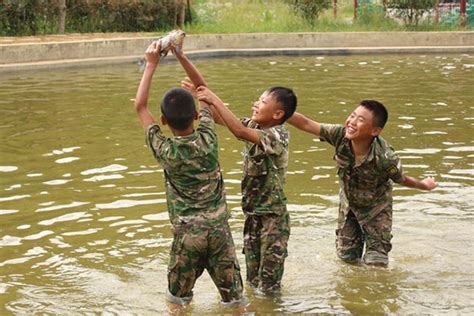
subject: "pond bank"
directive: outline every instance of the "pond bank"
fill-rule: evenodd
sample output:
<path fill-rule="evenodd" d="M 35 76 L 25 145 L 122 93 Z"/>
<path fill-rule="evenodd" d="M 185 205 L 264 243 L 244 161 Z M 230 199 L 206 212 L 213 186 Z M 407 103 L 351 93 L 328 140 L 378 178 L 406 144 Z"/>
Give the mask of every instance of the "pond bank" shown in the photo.
<path fill-rule="evenodd" d="M 332 33 L 324 32 L 322 33 L 256 33 L 234 34 L 206 34 L 188 35 L 186 41 L 186 52 L 191 57 L 220 57 L 237 56 L 292 55 L 339 54 L 337 55 L 381 53 L 440 53 L 444 52 L 467 53 L 474 53 L 474 32 L 338 32 Z M 152 36 L 139 37 L 135 36 L 130 37 L 117 35 L 116 38 L 87 39 L 64 36 L 50 39 L 44 42 L 33 41 L 28 42 L 0 44 L 0 72 L 7 72 L 51 68 L 58 67 L 91 66 L 99 64 L 115 64 L 135 62 L 139 59 L 150 42 L 157 38 Z"/>

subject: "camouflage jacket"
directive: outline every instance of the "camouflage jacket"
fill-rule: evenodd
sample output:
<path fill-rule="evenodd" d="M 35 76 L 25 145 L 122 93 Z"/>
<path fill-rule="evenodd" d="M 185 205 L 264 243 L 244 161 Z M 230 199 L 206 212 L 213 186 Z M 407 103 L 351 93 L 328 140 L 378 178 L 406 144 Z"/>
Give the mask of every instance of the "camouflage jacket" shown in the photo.
<path fill-rule="evenodd" d="M 249 119 L 241 119 L 242 123 L 247 127 L 256 129 L 262 144 L 261 146 L 247 141 L 244 151 L 244 169 L 242 183 L 242 208 L 245 213 L 258 215 L 269 214 L 284 214 L 286 211 L 286 206 L 287 200 L 284 192 L 284 188 L 286 180 L 286 173 L 288 165 L 288 145 L 289 135 L 287 130 L 282 124 L 268 129 L 262 129 L 253 121 Z"/>
<path fill-rule="evenodd" d="M 320 139 L 329 143 L 335 147 L 335 151 L 334 160 L 336 161 L 340 187 L 340 208 L 346 215 L 351 209 L 357 218 L 360 224 L 364 224 L 384 209 L 388 208 L 392 209 L 392 180 L 398 183 L 402 182 L 404 178 L 401 163 L 399 157 L 391 146 L 380 136 L 375 137 L 368 154 L 364 157 L 358 166 L 355 165 L 355 157 L 352 151 L 350 140 L 344 137 L 345 133 L 345 129 L 342 125 L 323 124 L 321 127 Z"/>
<path fill-rule="evenodd" d="M 185 136 L 165 137 L 157 124 L 151 124 L 147 129 L 147 144 L 154 156 L 164 169 L 165 185 L 168 209 L 170 220 L 174 227 L 186 226 L 198 224 L 213 225 L 226 221 L 228 217 L 223 179 L 218 159 L 218 146 L 212 114 L 209 109 L 201 109 L 200 114 L 200 121 L 198 126 L 192 134 Z"/>

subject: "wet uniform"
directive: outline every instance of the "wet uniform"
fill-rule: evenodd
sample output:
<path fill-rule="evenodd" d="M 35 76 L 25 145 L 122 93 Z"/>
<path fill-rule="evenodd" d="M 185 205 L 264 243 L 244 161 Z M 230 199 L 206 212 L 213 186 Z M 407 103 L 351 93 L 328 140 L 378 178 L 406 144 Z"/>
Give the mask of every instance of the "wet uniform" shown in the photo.
<path fill-rule="evenodd" d="M 173 228 L 173 239 L 168 270 L 168 300 L 174 303 L 188 303 L 191 299 L 193 294 L 192 290 L 197 279 L 206 268 L 217 287 L 224 302 L 237 302 L 241 300 L 243 287 L 233 240 L 228 223 L 229 214 L 226 203 L 223 179 L 218 160 L 218 147 L 213 118 L 209 109 L 203 108 L 200 112 L 200 122 L 196 130 L 191 134 L 186 136 L 166 137 L 162 134 L 159 126 L 155 124 L 149 126 L 147 132 L 147 143 L 156 159 L 164 168 L 165 185 L 169 217 Z"/>
<path fill-rule="evenodd" d="M 290 233 L 290 220 L 286 205 L 287 201 L 284 191 L 288 161 L 288 143 L 289 135 L 287 130 L 282 124 L 266 129 L 262 129 L 253 121 L 249 119 L 241 119 L 242 124 L 247 127 L 256 129 L 262 145 L 247 142 L 244 151 L 244 169 L 242 183 L 242 208 L 245 215 L 244 238 L 244 252 L 246 260 L 247 274 L 247 279 L 253 286 L 268 290 L 277 289 L 280 285 L 284 270 L 284 262 L 287 255 L 287 246 Z"/>
<path fill-rule="evenodd" d="M 345 129 L 342 125 L 321 124 L 320 139 L 329 143 L 335 147 L 334 159 L 336 162 L 340 188 L 340 200 L 337 231 L 336 246 L 340 258 L 349 262 L 356 262 L 362 257 L 364 242 L 366 249 L 363 262 L 375 264 L 388 264 L 388 254 L 392 247 L 391 243 L 392 215 L 392 181 L 399 183 L 403 182 L 404 178 L 402 168 L 399 157 L 388 143 L 380 136 L 375 137 L 367 155 L 363 158 L 358 166 L 355 165 L 355 157 L 351 148 L 351 141 L 344 137 Z"/>

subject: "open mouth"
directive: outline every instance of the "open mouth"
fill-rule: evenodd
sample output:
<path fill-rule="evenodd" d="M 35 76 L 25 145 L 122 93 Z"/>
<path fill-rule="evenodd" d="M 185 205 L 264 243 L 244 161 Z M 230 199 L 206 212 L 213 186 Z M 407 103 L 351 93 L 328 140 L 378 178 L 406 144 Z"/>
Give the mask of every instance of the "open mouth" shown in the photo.
<path fill-rule="evenodd" d="M 354 127 L 348 126 L 347 125 L 346 130 L 347 134 L 350 134 L 351 135 L 356 133 L 356 129 Z"/>

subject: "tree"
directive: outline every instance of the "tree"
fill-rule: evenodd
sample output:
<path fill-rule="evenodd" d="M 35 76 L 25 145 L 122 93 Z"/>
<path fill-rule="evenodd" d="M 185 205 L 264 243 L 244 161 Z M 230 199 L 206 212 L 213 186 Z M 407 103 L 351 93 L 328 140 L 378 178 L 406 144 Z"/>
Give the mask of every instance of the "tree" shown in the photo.
<path fill-rule="evenodd" d="M 59 13 L 58 32 L 60 34 L 64 34 L 65 30 L 66 11 L 66 0 L 60 0 L 58 1 Z"/>
<path fill-rule="evenodd" d="M 332 2 L 331 0 L 294 0 L 293 5 L 292 4 L 295 13 L 301 16 L 308 22 L 313 25 L 315 21 L 322 12 L 330 7 Z"/>
<path fill-rule="evenodd" d="M 417 25 L 424 14 L 430 12 L 435 6 L 437 0 L 388 0 L 387 6 L 392 9 L 395 9 L 395 15 L 403 20 L 405 24 L 410 25 Z"/>

